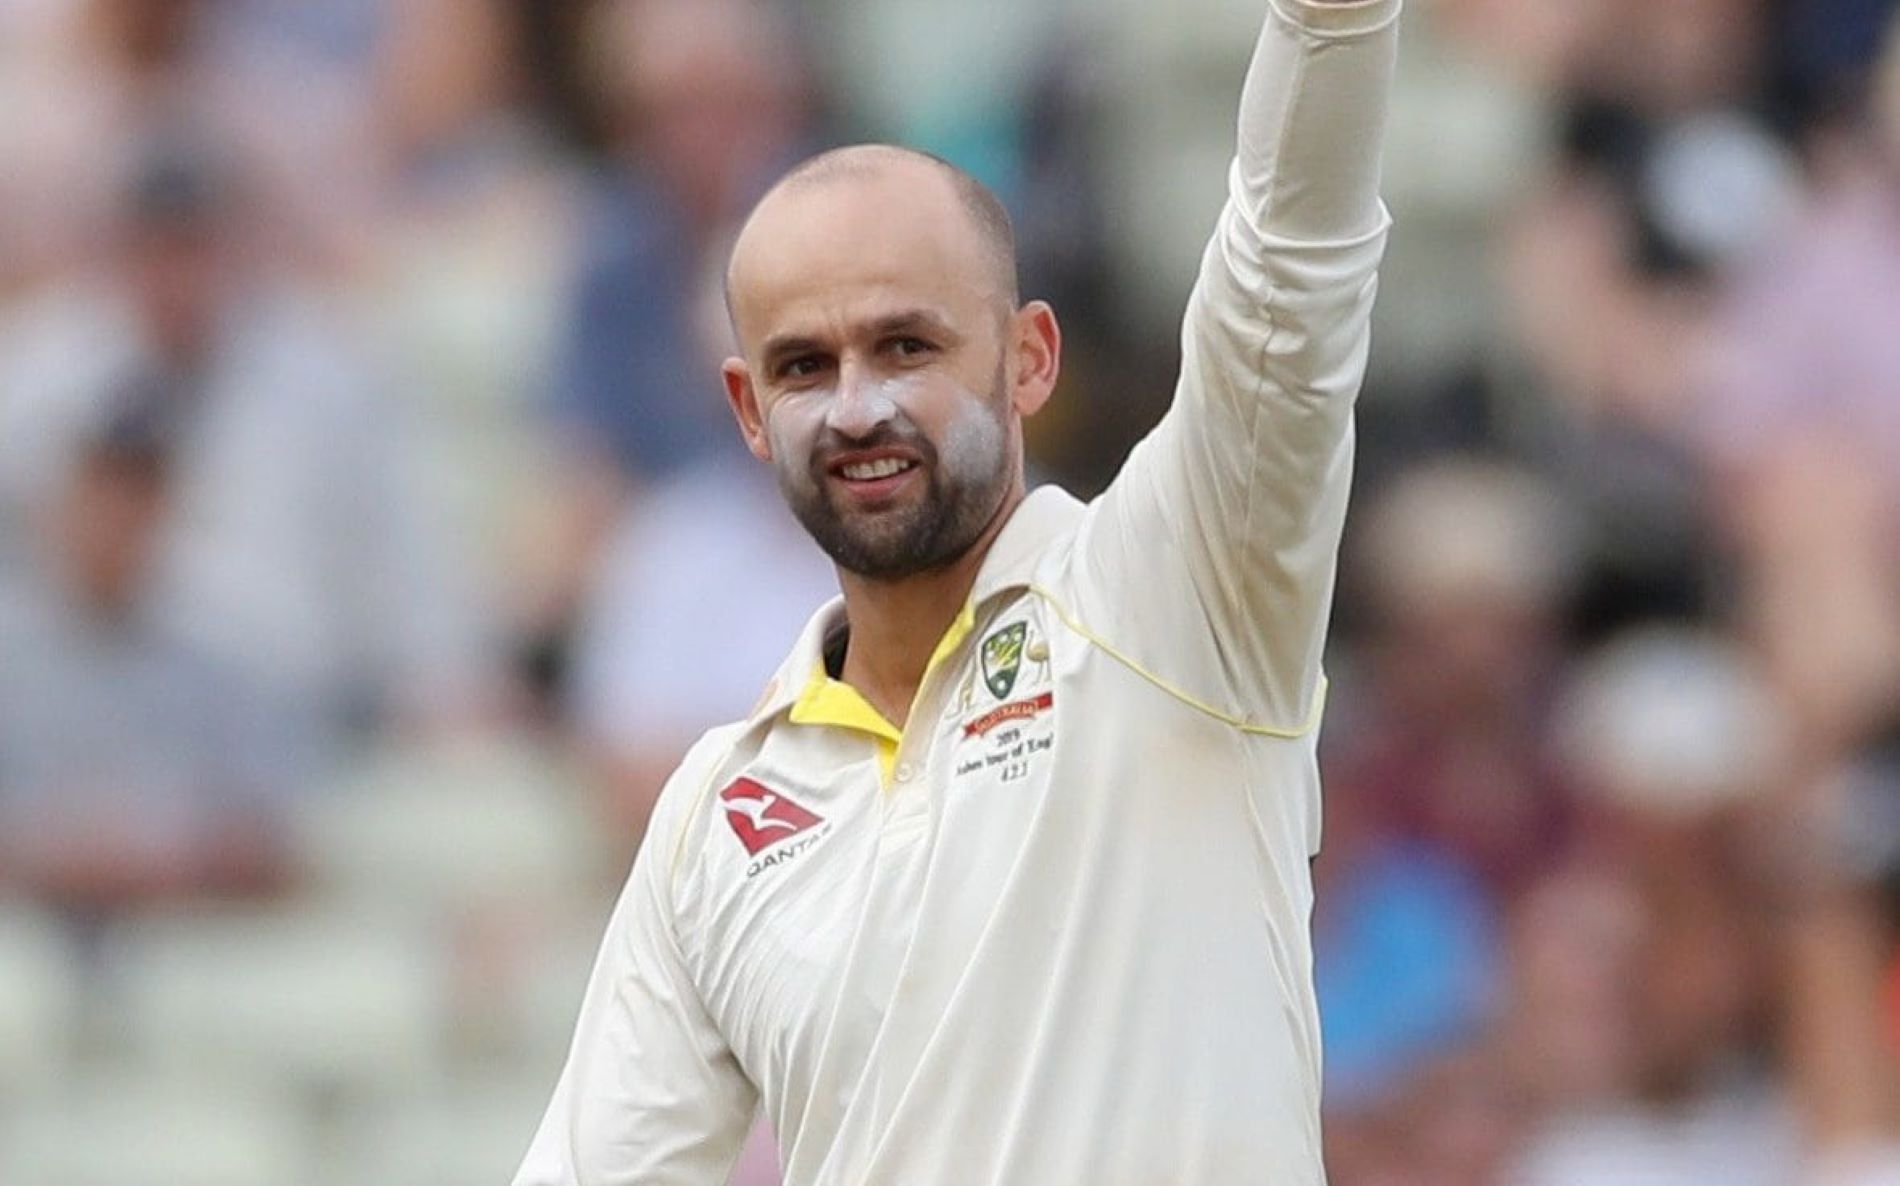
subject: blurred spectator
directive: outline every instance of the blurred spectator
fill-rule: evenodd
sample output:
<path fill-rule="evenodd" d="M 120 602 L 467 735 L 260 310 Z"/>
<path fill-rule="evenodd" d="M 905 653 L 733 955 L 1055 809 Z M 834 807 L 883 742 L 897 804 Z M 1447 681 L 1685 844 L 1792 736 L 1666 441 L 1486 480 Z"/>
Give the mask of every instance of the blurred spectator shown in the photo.
<path fill-rule="evenodd" d="M 1900 44 L 1896 44 L 1872 128 L 1857 139 L 1853 152 L 1840 161 L 1773 251 L 1752 262 L 1725 305 L 1717 356 L 1707 381 L 1711 406 L 1700 435 L 1720 460 L 1742 466 L 1797 430 L 1817 428 L 1856 440 L 1889 476 L 1887 498 L 1900 503 L 1900 482 L 1891 479 L 1900 450 L 1900 411 L 1892 395 L 1900 381 L 1900 352 L 1885 316 L 1900 298 Z"/>
<path fill-rule="evenodd" d="M 743 716 L 812 614 L 837 593 L 836 578 L 825 558 L 787 511 L 766 468 L 749 462 L 704 465 L 665 483 L 635 504 L 610 544 L 577 638 L 571 716 L 587 751 L 610 790 L 608 820 L 627 854 L 642 834 L 655 797 L 688 746 L 708 728 Z"/>
<path fill-rule="evenodd" d="M 838 0 L 806 0 L 817 43 L 836 47 L 816 60 L 855 137 L 898 141 L 950 158 L 985 181 L 1014 205 L 1024 179 L 1025 118 L 1045 50 L 1069 14 L 1058 6 L 1015 3 L 1011 0 L 969 0 L 951 8 L 925 0 L 890 0 L 870 5 Z M 908 44 L 926 31 L 932 46 L 931 54 L 892 52 L 890 47 Z"/>
<path fill-rule="evenodd" d="M 82 275 L 16 310 L 0 334 L 0 469 L 9 487 L 1 506 L 15 517 L 46 495 L 81 429 L 118 376 L 151 372 L 164 377 L 179 431 L 173 521 L 154 578 L 158 611 L 195 642 L 312 712 L 335 734 L 362 721 L 446 722 L 470 712 L 484 690 L 479 611 L 423 499 L 402 410 L 380 399 L 366 369 L 296 279 L 242 250 L 241 228 L 252 211 L 245 180 L 211 143 L 182 132 L 151 141 L 122 213 L 117 266 Z"/>
<path fill-rule="evenodd" d="M 1617 100 L 1653 114 L 1673 114 L 1751 99 L 1763 87 L 1767 32 L 1775 4 L 1770 0 L 1427 0 L 1444 27 L 1517 75 L 1549 91 L 1588 93 Z"/>
<path fill-rule="evenodd" d="M 346 76 L 292 42 L 244 36 L 230 6 L 201 0 L 70 0 L 17 18 L 25 36 L 0 54 L 0 155 L 10 163 L 0 178 L 0 287 L 56 280 L 70 268 L 99 263 L 99 246 L 114 243 L 115 199 L 134 174 L 154 129 L 192 125 L 225 142 L 251 178 L 257 210 L 254 231 L 308 264 L 327 269 L 345 266 L 360 249 L 369 198 L 369 169 L 361 109 L 349 93 Z"/>
<path fill-rule="evenodd" d="M 1775 836 L 1762 847 L 1773 902 L 1780 920 L 1780 955 L 1786 988 L 1788 1076 L 1799 1103 L 1814 1162 L 1812 1180 L 1819 1186 L 1887 1186 L 1900 1180 L 1900 1028 L 1893 988 L 1900 983 L 1900 744 L 1890 723 L 1875 742 L 1825 771 L 1788 812 L 1770 822 Z"/>
<path fill-rule="evenodd" d="M 1750 101 L 1762 88 L 1770 0 L 1613 0 L 1584 65 L 1584 76 L 1574 80 L 1584 91 L 1616 95 L 1640 109 L 1655 114 L 1674 114 Z"/>
<path fill-rule="evenodd" d="M 1900 48 L 1882 105 L 1888 119 L 1836 168 L 1784 242 L 1741 277 L 1721 320 L 1696 438 L 1723 480 L 1724 508 L 1744 561 L 1749 625 L 1822 752 L 1848 745 L 1900 703 L 1900 580 L 1892 545 L 1900 515 L 1900 341 L 1891 330 L 1893 308 L 1900 307 L 1900 99 Z"/>
<path fill-rule="evenodd" d="M 1654 629 L 1627 634 L 1593 655 L 1574 673 L 1560 707 L 1560 746 L 1566 763 L 1590 796 L 1590 810 L 1630 820 L 1684 821 L 1707 817 L 1774 789 L 1776 778 L 1786 773 L 1790 748 L 1776 704 L 1743 654 L 1719 636 L 1676 629 Z"/>
<path fill-rule="evenodd" d="M 1026 296 L 1048 300 L 1061 314 L 1064 342 L 1063 374 L 1057 395 L 1025 429 L 1030 464 L 1080 497 L 1089 497 L 1111 482 L 1127 452 L 1159 416 L 1173 376 L 1167 372 L 1172 357 L 1150 350 L 1134 335 L 1115 300 L 1099 151 L 1104 103 L 1113 83 L 1104 67 L 1094 31 L 1073 26 L 1049 37 L 1027 80 L 1017 147 L 1018 184 L 1005 191 L 1017 238 L 1020 279 Z M 951 155 L 959 164 L 982 165 L 979 160 Z"/>
<path fill-rule="evenodd" d="M 532 632 L 552 488 L 557 485 L 559 463 L 545 429 L 557 346 L 564 332 L 564 288 L 580 251 L 577 166 L 543 117 L 528 47 L 530 9 L 512 0 L 387 0 L 387 24 L 376 62 L 377 123 L 384 182 L 373 253 L 357 285 L 374 344 L 400 380 L 393 390 L 419 429 L 418 476 L 444 508 L 479 577 L 514 630 Z"/>
<path fill-rule="evenodd" d="M 1788 108 L 1786 121 L 1807 139 L 1863 123 L 1882 60 L 1883 45 L 1890 53 L 1893 20 L 1900 7 L 1894 0 L 1783 0 L 1770 6 L 1772 28 L 1770 82 L 1779 101 Z"/>
<path fill-rule="evenodd" d="M 1453 860 L 1423 846 L 1370 838 L 1362 849 L 1344 851 L 1337 812 L 1329 825 L 1321 885 L 1328 891 L 1315 910 L 1316 977 L 1326 1053 L 1326 1097 L 1336 1114 L 1383 1103 L 1434 1059 L 1476 1040 L 1488 1025 L 1499 993 L 1502 952 L 1495 903 L 1473 876 Z"/>
<path fill-rule="evenodd" d="M 1535 1089 L 1543 1114 L 1517 1179 L 1533 1185 L 1612 1181 L 1778 1183 L 1793 1182 L 1800 1154 L 1794 1111 L 1768 1060 L 1769 945 L 1740 829 L 1748 805 L 1774 786 L 1786 763 L 1771 705 L 1743 661 L 1721 643 L 1688 635 L 1657 633 L 1625 638 L 1590 660 L 1561 707 L 1563 747 L 1586 821 L 1575 873 L 1547 881 L 1527 903 L 1521 935 L 1520 1063 L 1536 1070 Z"/>
<path fill-rule="evenodd" d="M 698 296 L 723 268 L 726 240 L 767 182 L 813 145 L 807 77 L 797 41 L 770 0 L 628 0 L 599 6 L 591 33 L 597 99 L 607 120 L 610 158 L 594 189 L 582 226 L 584 247 L 557 410 L 581 456 L 595 456 L 637 479 L 659 477 L 704 457 L 738 448 L 711 372 L 701 365 Z"/>
<path fill-rule="evenodd" d="M 1647 875 L 1606 868 L 1549 880 L 1527 899 L 1520 928 L 1519 1009 L 1512 1063 L 1527 1078 L 1543 1116 L 1509 1181 L 1533 1184 L 1632 1182 L 1691 1185 L 1710 1182 L 1781 1184 L 1795 1182 L 1799 1147 L 1791 1105 L 1748 1040 L 1747 1022 L 1764 986 L 1737 942 L 1739 903 L 1710 898 L 1652 868 Z"/>
<path fill-rule="evenodd" d="M 1492 1045 L 1479 1043 L 1436 1059 L 1421 1074 L 1415 1075 L 1392 1111 L 1392 1128 L 1399 1136 L 1391 1181 L 1416 1186 L 1462 1186 L 1499 1180 L 1523 1135 L 1524 1109 L 1513 1088 L 1498 1050 Z"/>
<path fill-rule="evenodd" d="M 42 522 L 43 563 L 0 604 L 0 882 L 80 914 L 117 908 L 168 895 L 253 892 L 280 886 L 288 875 L 280 831 L 286 799 L 311 775 L 308 721 L 179 632 L 154 610 L 153 571 L 173 508 L 176 455 L 169 414 L 177 400 L 149 383 L 120 393 L 107 419 L 82 442 Z"/>
<path fill-rule="evenodd" d="M 1547 487 L 1522 470 L 1471 458 L 1449 458 L 1405 472 L 1362 511 L 1343 580 L 1367 599 L 1365 628 L 1339 672 L 1329 739 L 1327 836 L 1317 867 L 1316 970 L 1328 1043 L 1328 1119 L 1333 1177 L 1340 1184 L 1496 1182 L 1526 1119 L 1510 1101 L 1521 1093 L 1495 1035 L 1517 1006 L 1507 994 L 1505 913 L 1569 843 L 1572 812 L 1550 745 L 1549 708 L 1562 674 L 1563 615 L 1573 577 L 1574 527 Z"/>
<path fill-rule="evenodd" d="M 1524 997 L 1514 1065 L 1534 1075 L 1545 1116 L 1508 1181 L 1537 1186 L 1627 1181 L 1688 1186 L 1710 1182 L 1778 1184 L 1795 1182 L 1799 1145 L 1787 1100 L 1737 1037 L 1737 1005 L 1761 985 L 1737 959 L 1727 905 L 1702 900 L 1699 907 L 1671 901 L 1666 882 L 1646 887 L 1619 873 L 1604 871 L 1578 880 L 1551 880 L 1529 899 L 1522 928 Z M 1578 924 L 1595 909 L 1608 932 Z"/>
<path fill-rule="evenodd" d="M 712 457 L 738 458 L 738 441 L 706 355 L 706 343 L 726 340 L 720 297 L 727 242 L 753 201 L 775 175 L 814 146 L 813 103 L 800 44 L 774 0 L 628 0 L 596 6 L 583 30 L 590 95 L 604 130 L 607 152 L 580 205 L 577 266 L 557 353 L 550 421 L 562 475 L 536 528 L 541 545 L 529 556 L 522 613 L 537 663 L 551 683 L 560 680 L 569 634 L 625 499 L 643 483 L 659 480 Z"/>
<path fill-rule="evenodd" d="M 1451 35 L 1471 44 L 1480 54 L 1503 65 L 1507 71 L 1547 91 L 1559 90 L 1573 84 L 1593 53 L 1591 48 L 1605 37 L 1621 6 L 1614 0 L 1426 0 L 1435 24 Z"/>
<path fill-rule="evenodd" d="M 1520 887 L 1562 845 L 1567 814 L 1564 792 L 1547 754 L 1546 707 L 1561 656 L 1560 618 L 1572 569 L 1570 526 L 1547 489 L 1529 475 L 1483 462 L 1453 459 L 1408 473 L 1362 512 L 1355 556 L 1364 570 L 1346 578 L 1369 593 L 1373 621 L 1362 646 L 1364 663 L 1342 689 L 1350 726 L 1329 767 L 1329 794 L 1368 804 L 1391 834 L 1432 844 L 1475 870 L 1494 892 Z"/>
<path fill-rule="evenodd" d="M 1662 122 L 1620 102 L 1575 101 L 1564 119 L 1561 160 L 1548 179 L 1521 203 L 1504 237 L 1503 265 L 1511 318 L 1527 370 L 1517 382 L 1544 396 L 1534 413 L 1518 418 L 1512 442 L 1559 483 L 1579 522 L 1577 633 L 1588 641 L 1647 620 L 1700 620 L 1726 608 L 1718 597 L 1726 554 L 1708 524 L 1706 482 L 1688 438 L 1697 412 L 1698 364 L 1709 337 L 1721 284 L 1768 242 L 1792 204 L 1799 177 L 1789 155 L 1758 122 L 1734 112 L 1685 115 Z"/>

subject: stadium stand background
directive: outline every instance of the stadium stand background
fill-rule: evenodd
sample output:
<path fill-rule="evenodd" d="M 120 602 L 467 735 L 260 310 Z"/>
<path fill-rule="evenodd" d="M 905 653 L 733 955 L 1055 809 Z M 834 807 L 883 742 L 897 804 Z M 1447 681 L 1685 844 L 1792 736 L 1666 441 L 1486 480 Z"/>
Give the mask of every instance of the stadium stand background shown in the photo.
<path fill-rule="evenodd" d="M 507 1180 L 553 1084 L 599 932 L 660 780 L 698 729 L 741 713 L 831 578 L 737 446 L 714 380 L 725 339 L 717 272 L 734 221 L 779 166 L 843 139 L 896 138 L 949 155 L 999 188 L 1020 221 L 1028 291 L 1057 301 L 1072 343 L 1063 392 L 1032 432 L 1040 476 L 1098 490 L 1170 394 L 1177 315 L 1221 194 L 1237 83 L 1264 0 L 808 0 L 0 0 L 0 1180 L 12 1186 L 426 1186 Z M 1900 1181 L 1900 70 L 1891 0 L 1412 0 L 1385 188 L 1398 224 L 1383 282 L 1333 650 L 1318 946 L 1328 1054 L 1328 1148 L 1335 1186 L 1872 1186 Z M 764 1133 L 737 1180 L 774 1181 Z"/>

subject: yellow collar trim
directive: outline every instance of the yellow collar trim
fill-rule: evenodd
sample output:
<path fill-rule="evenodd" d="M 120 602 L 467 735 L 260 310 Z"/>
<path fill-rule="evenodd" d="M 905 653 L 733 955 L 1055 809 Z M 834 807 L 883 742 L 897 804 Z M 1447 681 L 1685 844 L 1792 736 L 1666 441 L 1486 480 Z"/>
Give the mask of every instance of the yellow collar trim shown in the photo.
<path fill-rule="evenodd" d="M 941 663 L 949 658 L 973 631 L 975 624 L 974 602 L 966 601 L 956 617 L 949 626 L 935 648 L 926 666 L 926 676 Z"/>
<path fill-rule="evenodd" d="M 827 674 L 821 661 L 815 664 L 801 693 L 790 709 L 790 721 L 799 724 L 828 725 L 855 730 L 895 744 L 901 741 L 901 731 L 884 717 L 856 688 Z"/>
<path fill-rule="evenodd" d="M 888 784 L 897 749 L 903 741 L 903 732 L 888 720 L 853 686 L 828 676 L 821 656 L 814 664 L 800 694 L 789 709 L 789 719 L 796 724 L 827 725 L 861 732 L 877 740 L 881 768 Z M 937 644 L 926 667 L 925 677 L 953 654 L 974 630 L 975 620 L 974 604 L 967 602 Z"/>

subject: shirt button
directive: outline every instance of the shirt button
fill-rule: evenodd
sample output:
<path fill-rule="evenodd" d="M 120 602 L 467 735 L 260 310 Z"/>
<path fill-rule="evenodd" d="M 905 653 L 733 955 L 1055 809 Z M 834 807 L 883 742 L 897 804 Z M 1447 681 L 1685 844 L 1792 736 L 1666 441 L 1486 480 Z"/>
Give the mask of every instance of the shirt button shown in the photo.
<path fill-rule="evenodd" d="M 902 763 L 896 767 L 894 774 L 897 782 L 910 782 L 916 773 L 914 768 L 910 763 Z"/>

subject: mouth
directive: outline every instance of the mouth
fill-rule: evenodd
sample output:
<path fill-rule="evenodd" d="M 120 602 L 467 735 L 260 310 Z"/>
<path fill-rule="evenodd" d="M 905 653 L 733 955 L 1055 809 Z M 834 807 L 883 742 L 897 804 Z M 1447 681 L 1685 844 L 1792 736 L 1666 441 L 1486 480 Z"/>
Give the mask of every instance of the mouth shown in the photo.
<path fill-rule="evenodd" d="M 845 479 L 856 482 L 877 480 L 892 477 L 905 472 L 915 467 L 915 462 L 900 459 L 892 457 L 873 461 L 853 463 L 838 467 L 836 472 Z"/>
<path fill-rule="evenodd" d="M 831 460 L 826 469 L 833 480 L 852 494 L 869 501 L 877 501 L 890 497 L 910 482 L 913 476 L 921 473 L 921 460 L 913 454 L 896 450 L 867 450 L 845 454 Z"/>

